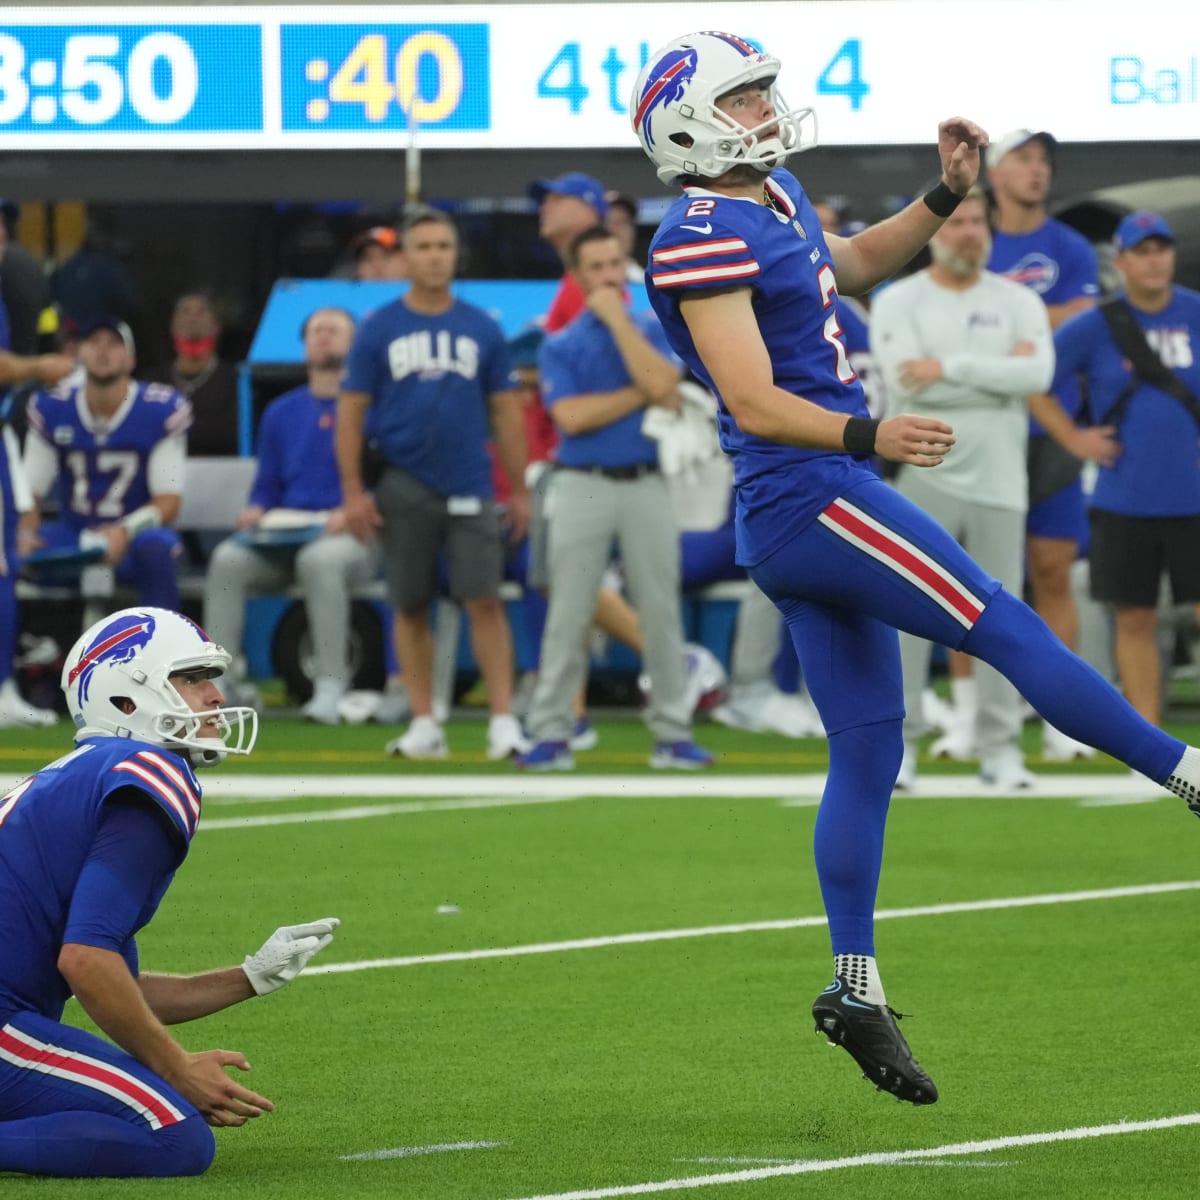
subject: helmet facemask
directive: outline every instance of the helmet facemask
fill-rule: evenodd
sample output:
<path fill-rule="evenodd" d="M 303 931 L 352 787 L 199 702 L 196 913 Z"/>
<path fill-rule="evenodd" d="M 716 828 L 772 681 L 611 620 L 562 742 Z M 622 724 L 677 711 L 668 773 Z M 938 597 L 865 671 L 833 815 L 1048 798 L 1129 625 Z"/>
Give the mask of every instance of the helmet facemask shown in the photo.
<path fill-rule="evenodd" d="M 776 114 L 753 127 L 746 128 L 717 106 L 718 96 L 710 106 L 709 119 L 715 127 L 728 127 L 729 138 L 717 142 L 711 157 L 713 162 L 727 169 L 744 164 L 765 175 L 783 164 L 788 157 L 814 147 L 817 142 L 816 115 L 811 107 L 789 109 L 771 79 L 762 81 L 769 86 L 769 99 Z M 761 136 L 771 130 L 769 138 Z M 752 86 L 755 81 L 751 81 L 743 86 Z M 738 87 L 721 94 L 727 95 Z"/>

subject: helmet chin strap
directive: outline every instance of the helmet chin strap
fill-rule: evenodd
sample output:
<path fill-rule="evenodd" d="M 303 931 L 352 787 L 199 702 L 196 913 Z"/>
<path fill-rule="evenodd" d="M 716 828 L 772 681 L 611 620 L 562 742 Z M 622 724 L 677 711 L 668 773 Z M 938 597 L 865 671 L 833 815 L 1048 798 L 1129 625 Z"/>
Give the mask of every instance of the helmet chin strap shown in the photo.
<path fill-rule="evenodd" d="M 159 715 L 154 722 L 155 732 L 167 746 L 182 749 L 195 767 L 216 766 L 230 755 L 249 755 L 257 739 L 258 715 L 252 707 L 228 707 L 181 714 L 169 713 Z M 217 737 L 199 736 L 203 723 L 215 718 Z M 233 721 L 238 724 L 236 744 L 230 746 L 227 740 L 233 731 Z"/>

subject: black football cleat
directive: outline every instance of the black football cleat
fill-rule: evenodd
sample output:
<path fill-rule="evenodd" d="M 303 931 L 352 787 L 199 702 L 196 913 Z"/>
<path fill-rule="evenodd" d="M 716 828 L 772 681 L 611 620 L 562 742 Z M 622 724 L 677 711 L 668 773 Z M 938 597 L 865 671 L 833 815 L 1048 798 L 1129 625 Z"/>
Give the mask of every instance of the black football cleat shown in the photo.
<path fill-rule="evenodd" d="M 870 1004 L 856 997 L 843 978 L 836 977 L 814 1003 L 812 1010 L 818 1034 L 825 1036 L 830 1044 L 843 1046 L 862 1069 L 865 1079 L 880 1089 L 917 1106 L 932 1104 L 938 1100 L 937 1088 L 915 1059 L 896 1022 L 901 1015 L 885 1005 Z"/>

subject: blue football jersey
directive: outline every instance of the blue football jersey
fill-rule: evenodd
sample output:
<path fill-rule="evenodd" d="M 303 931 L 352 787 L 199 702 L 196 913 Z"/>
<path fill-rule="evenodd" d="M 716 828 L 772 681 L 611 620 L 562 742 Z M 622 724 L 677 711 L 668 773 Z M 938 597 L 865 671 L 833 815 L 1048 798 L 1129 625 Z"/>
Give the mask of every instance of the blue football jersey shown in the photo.
<path fill-rule="evenodd" d="M 770 206 L 690 186 L 668 211 L 651 244 L 647 292 L 673 349 L 705 384 L 716 391 L 679 312 L 679 299 L 687 293 L 744 284 L 752 289 L 754 308 L 778 387 L 828 409 L 860 417 L 869 415 L 862 387 L 848 358 L 833 266 L 819 221 L 798 180 L 780 168 L 764 180 Z M 734 462 L 737 502 L 738 561 L 749 567 L 767 557 L 848 488 L 876 476 L 866 461 L 845 453 L 789 447 L 744 433 L 721 401 L 718 421 L 721 444 Z"/>
<path fill-rule="evenodd" d="M 1096 299 L 1100 295 L 1096 254 L 1088 240 L 1075 230 L 1052 218 L 1030 233 L 1012 234 L 995 231 L 988 269 L 1023 285 L 1038 293 L 1047 305 L 1060 305 L 1082 297 Z"/>
<path fill-rule="evenodd" d="M 1123 450 L 1112 467 L 1100 467 L 1091 501 L 1096 508 L 1137 517 L 1193 516 L 1200 514 L 1200 457 L 1197 421 L 1179 399 L 1160 389 L 1143 383 L 1131 395 L 1117 434 Z M 1100 310 L 1090 310 L 1068 320 L 1055 333 L 1056 372 L 1051 388 L 1056 395 L 1074 391 L 1081 380 L 1092 425 L 1108 424 L 1109 413 L 1133 378 L 1132 367 L 1117 345 Z M 1162 360 L 1195 395 L 1200 396 L 1200 293 L 1177 286 L 1167 307 L 1154 314 L 1130 307 L 1148 342 Z"/>
<path fill-rule="evenodd" d="M 150 743 L 115 737 L 99 737 L 81 742 L 73 751 L 40 770 L 0 799 L 0 985 L 0 1014 L 32 1010 L 57 1021 L 71 990 L 57 970 L 57 961 L 76 885 L 93 844 L 105 802 L 117 789 L 135 788 L 160 809 L 177 835 L 178 865 L 184 860 L 201 812 L 201 789 L 191 765 L 182 757 Z M 136 945 L 133 935 L 152 918 L 173 876 L 172 871 L 149 898 L 120 953 L 136 974 Z"/>
<path fill-rule="evenodd" d="M 372 397 L 368 424 L 387 461 L 408 471 L 425 485 L 444 495 L 493 497 L 491 461 L 485 448 L 491 435 L 488 397 L 515 386 L 507 344 L 499 324 L 481 309 L 458 300 L 443 314 L 431 315 L 412 312 L 401 298 L 373 312 L 361 324 L 347 361 L 343 388 Z"/>
<path fill-rule="evenodd" d="M 166 385 L 132 381 L 126 400 L 111 420 L 99 425 L 86 406 L 83 382 L 75 381 L 46 392 L 36 393 L 27 406 L 29 423 L 56 451 L 59 467 L 56 489 L 60 521 L 77 530 L 110 523 L 147 504 L 151 498 L 146 465 L 153 450 L 164 438 L 186 432 L 192 421 L 191 403 L 180 393 Z"/>
<path fill-rule="evenodd" d="M 341 487 L 334 449 L 334 432 L 336 421 L 336 397 L 316 397 L 306 384 L 272 400 L 264 413 L 259 430 L 257 472 L 248 503 L 268 509 L 279 507 L 316 511 L 335 508 L 341 504 Z"/>

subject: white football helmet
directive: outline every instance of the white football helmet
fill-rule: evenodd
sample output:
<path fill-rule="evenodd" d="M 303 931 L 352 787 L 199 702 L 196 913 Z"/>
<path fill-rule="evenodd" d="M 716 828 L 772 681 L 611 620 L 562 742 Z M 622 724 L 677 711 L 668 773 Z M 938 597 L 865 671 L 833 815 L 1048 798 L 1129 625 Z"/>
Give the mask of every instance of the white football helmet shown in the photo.
<path fill-rule="evenodd" d="M 149 607 L 121 610 L 93 624 L 77 641 L 65 660 L 61 683 L 76 730 L 75 741 L 97 736 L 133 738 L 184 752 L 195 767 L 216 765 L 228 754 L 249 754 L 257 738 L 257 714 L 252 708 L 238 707 L 192 711 L 169 679 L 174 672 L 207 671 L 213 679 L 227 671 L 231 657 L 188 618 L 169 610 Z M 219 737 L 201 736 L 203 726 L 214 719 Z M 232 745 L 226 743 L 236 722 L 238 740 Z M 130 712 L 123 711 L 126 701 L 133 706 Z"/>
<path fill-rule="evenodd" d="M 638 76 L 630 103 L 630 118 L 641 145 L 656 166 L 659 179 L 668 185 L 682 176 L 714 179 L 737 164 L 747 164 L 766 174 L 791 155 L 816 145 L 816 120 L 812 108 L 789 109 L 774 86 L 781 62 L 733 34 L 711 31 L 680 36 L 654 53 Z M 776 116 L 749 130 L 715 107 L 718 97 L 755 83 L 768 83 Z"/>

